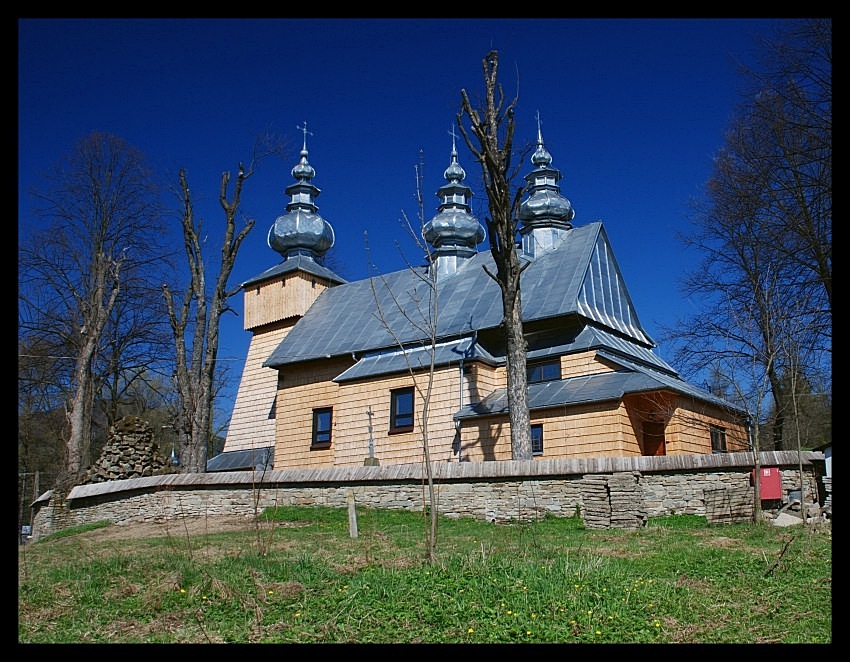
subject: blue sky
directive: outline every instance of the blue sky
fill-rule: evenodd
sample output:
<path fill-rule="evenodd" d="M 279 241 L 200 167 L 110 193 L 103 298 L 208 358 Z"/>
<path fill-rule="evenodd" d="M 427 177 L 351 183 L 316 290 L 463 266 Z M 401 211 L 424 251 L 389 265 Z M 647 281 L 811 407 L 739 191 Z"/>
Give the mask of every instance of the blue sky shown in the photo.
<path fill-rule="evenodd" d="M 590 19 L 584 18 L 512 19 L 18 19 L 19 230 L 33 222 L 26 190 L 80 138 L 95 130 L 118 135 L 145 153 L 153 166 L 173 184 L 179 168 L 186 168 L 197 207 L 213 239 L 224 220 L 217 202 L 221 173 L 248 159 L 254 136 L 268 128 L 289 138 L 289 150 L 281 160 L 265 161 L 245 186 L 242 209 L 257 222 L 240 250 L 230 284 L 239 284 L 282 260 L 266 243 L 268 230 L 289 201 L 285 193 L 304 137 L 296 128 L 307 122 L 309 159 L 315 169 L 319 212 L 335 228 L 335 261 L 346 280 L 365 278 L 369 270 L 363 234 L 368 232 L 371 261 L 384 274 L 422 260 L 400 222 L 403 212 L 416 219 L 414 168 L 424 152 L 426 216 L 437 214 L 437 192 L 450 159 L 452 128 L 464 87 L 472 97 L 483 91 L 482 60 L 491 48 L 500 51 L 500 79 L 508 96 L 518 95 L 516 143 L 535 141 L 539 111 L 545 144 L 562 176 L 561 191 L 576 210 L 574 226 L 602 220 L 640 320 L 651 337 L 658 338 L 661 326 L 694 309 L 681 295 L 677 278 L 699 258 L 685 251 L 675 233 L 688 230 L 686 202 L 701 191 L 743 83 L 734 60 L 750 63 L 755 34 L 771 34 L 778 19 Z M 242 327 L 242 296 L 232 303 L 240 315 L 224 318 L 219 356 L 229 362 L 233 382 L 227 400 L 234 398 L 251 335 Z M 459 160 L 475 193 L 472 210 L 482 222 L 487 208 L 478 166 L 459 139 Z M 657 353 L 669 361 L 672 349 L 661 345 Z M 520 175 L 533 168 L 527 158 Z"/>

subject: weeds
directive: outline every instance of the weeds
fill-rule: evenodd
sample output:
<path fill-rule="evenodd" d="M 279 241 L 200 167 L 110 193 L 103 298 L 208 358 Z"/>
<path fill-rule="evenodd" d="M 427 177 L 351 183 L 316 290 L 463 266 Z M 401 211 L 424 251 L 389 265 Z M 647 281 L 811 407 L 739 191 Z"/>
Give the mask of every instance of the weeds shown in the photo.
<path fill-rule="evenodd" d="M 349 537 L 347 509 L 285 506 L 262 513 L 263 527 L 277 526 L 258 549 L 255 531 L 196 535 L 190 545 L 169 537 L 99 543 L 72 529 L 19 550 L 19 643 L 224 643 L 831 643 L 831 527 L 815 527 L 791 534 L 781 527 L 745 524 L 708 526 L 703 517 L 681 516 L 652 520 L 641 530 L 585 530 L 577 518 L 546 518 L 532 524 L 495 524 L 466 519 L 440 519 L 440 544 L 433 564 L 422 553 L 422 514 L 358 508 L 359 537 Z"/>

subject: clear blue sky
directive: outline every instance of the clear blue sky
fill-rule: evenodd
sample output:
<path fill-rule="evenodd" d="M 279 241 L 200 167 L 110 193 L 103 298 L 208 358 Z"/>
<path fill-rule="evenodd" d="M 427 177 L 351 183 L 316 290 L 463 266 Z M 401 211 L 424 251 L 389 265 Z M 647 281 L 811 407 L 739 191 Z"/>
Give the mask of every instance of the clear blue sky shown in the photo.
<path fill-rule="evenodd" d="M 383 273 L 405 268 L 405 258 L 418 265 L 422 258 L 400 224 L 402 212 L 416 219 L 414 168 L 424 150 L 426 215 L 437 214 L 437 192 L 450 159 L 451 135 L 462 87 L 474 96 L 483 90 L 482 59 L 491 48 L 500 51 L 500 79 L 508 96 L 518 95 L 516 143 L 534 141 L 539 111 L 545 144 L 562 176 L 561 190 L 576 210 L 574 226 L 602 220 L 639 317 L 651 337 L 689 308 L 676 279 L 696 261 L 674 237 L 686 228 L 686 203 L 705 183 L 741 86 L 734 59 L 749 63 L 755 34 L 770 34 L 778 19 L 397 19 L 18 19 L 19 229 L 33 222 L 25 190 L 78 139 L 95 130 L 118 135 L 144 152 L 152 164 L 175 183 L 177 170 L 186 167 L 197 210 L 213 236 L 224 220 L 217 200 L 221 173 L 248 159 L 254 135 L 268 128 L 287 136 L 291 148 L 283 160 L 267 161 L 246 184 L 242 210 L 257 221 L 239 254 L 230 284 L 238 284 L 280 262 L 280 256 L 266 245 L 268 230 L 289 201 L 285 194 L 303 139 L 296 127 L 307 121 L 309 160 L 315 169 L 319 212 L 336 231 L 335 263 L 348 281 L 368 276 L 363 232 L 368 232 L 372 263 Z M 230 401 L 234 398 L 251 335 L 242 329 L 242 295 L 233 303 L 240 316 L 225 317 L 219 356 L 231 365 Z M 478 166 L 459 139 L 459 160 L 475 193 L 472 209 L 482 222 L 487 208 Z M 658 353 L 669 361 L 671 348 L 660 347 Z M 527 159 L 520 175 L 533 168 Z"/>

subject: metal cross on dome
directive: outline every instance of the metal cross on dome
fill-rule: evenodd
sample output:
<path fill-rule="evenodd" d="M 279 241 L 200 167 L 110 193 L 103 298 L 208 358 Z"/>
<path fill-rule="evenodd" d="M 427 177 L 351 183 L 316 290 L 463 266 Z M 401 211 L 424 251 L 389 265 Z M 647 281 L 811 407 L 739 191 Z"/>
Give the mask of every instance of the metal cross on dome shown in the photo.
<path fill-rule="evenodd" d="M 307 131 L 307 123 L 305 120 L 302 126 L 295 125 L 297 129 L 303 131 L 303 149 L 306 150 L 306 138 L 307 134 L 314 135 L 313 132 Z"/>

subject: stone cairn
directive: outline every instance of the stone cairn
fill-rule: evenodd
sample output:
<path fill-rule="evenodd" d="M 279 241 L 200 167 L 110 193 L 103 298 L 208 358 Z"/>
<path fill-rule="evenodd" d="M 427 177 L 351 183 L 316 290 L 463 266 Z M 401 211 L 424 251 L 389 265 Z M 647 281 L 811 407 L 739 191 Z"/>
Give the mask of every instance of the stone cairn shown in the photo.
<path fill-rule="evenodd" d="M 161 457 L 158 445 L 154 442 L 152 427 L 140 417 L 131 415 L 120 419 L 110 430 L 110 436 L 98 460 L 87 471 L 82 484 L 96 483 L 115 480 L 121 480 L 169 473 L 173 471 L 172 467 Z"/>
<path fill-rule="evenodd" d="M 584 525 L 589 529 L 600 529 L 617 528 L 636 529 L 644 527 L 647 521 L 647 513 L 642 488 L 640 484 L 640 472 L 630 471 L 610 474 L 584 475 L 580 484 Z"/>

